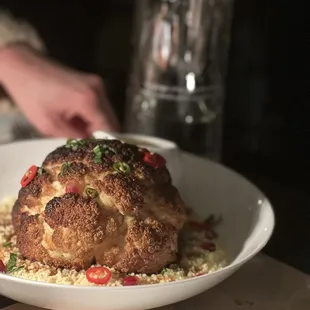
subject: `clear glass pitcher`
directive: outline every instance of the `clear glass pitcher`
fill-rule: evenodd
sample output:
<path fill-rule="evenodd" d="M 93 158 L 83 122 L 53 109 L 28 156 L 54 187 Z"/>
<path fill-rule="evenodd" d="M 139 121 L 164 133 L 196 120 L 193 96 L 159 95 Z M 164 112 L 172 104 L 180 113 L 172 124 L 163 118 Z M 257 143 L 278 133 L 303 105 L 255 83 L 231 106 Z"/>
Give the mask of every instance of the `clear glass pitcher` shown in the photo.
<path fill-rule="evenodd" d="M 140 0 L 137 4 L 134 50 L 133 69 L 129 82 L 126 121 L 126 131 L 162 137 L 174 141 L 184 150 L 216 160 L 220 160 L 221 144 L 221 125 L 227 57 L 229 45 L 230 29 L 233 6 L 233 0 L 168 0 L 162 1 Z"/>

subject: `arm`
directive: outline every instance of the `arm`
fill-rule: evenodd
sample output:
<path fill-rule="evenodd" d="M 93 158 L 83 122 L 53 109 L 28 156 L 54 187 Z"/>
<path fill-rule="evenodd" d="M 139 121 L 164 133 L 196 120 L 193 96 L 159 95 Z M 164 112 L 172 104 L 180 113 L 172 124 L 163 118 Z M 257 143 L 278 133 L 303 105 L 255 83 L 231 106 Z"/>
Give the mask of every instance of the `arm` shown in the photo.
<path fill-rule="evenodd" d="M 40 56 L 36 51 L 27 45 L 23 43 L 15 43 L 0 47 L 0 85 L 8 91 L 12 82 L 17 79 L 20 79 L 20 83 L 25 77 L 23 73 L 25 67 L 33 66 L 30 60 L 25 62 L 25 54 L 29 53 Z"/>
<path fill-rule="evenodd" d="M 45 49 L 44 44 L 34 28 L 27 23 L 23 21 L 17 20 L 12 17 L 11 14 L 0 10 L 0 113 L 6 112 L 12 109 L 13 104 L 7 96 L 1 87 L 5 83 L 4 79 L 12 61 L 13 61 L 12 57 L 14 53 L 14 48 L 10 48 L 12 44 L 19 43 L 27 44 L 37 51 L 45 54 Z"/>
<path fill-rule="evenodd" d="M 48 136 L 73 137 L 87 137 L 93 132 L 100 129 L 107 130 L 118 130 L 118 122 L 114 114 L 105 92 L 103 83 L 99 77 L 91 74 L 80 72 L 56 63 L 46 57 L 44 57 L 25 44 L 14 44 L 1 49 L 0 52 L 0 81 L 7 92 L 27 118 L 40 132 Z"/>
<path fill-rule="evenodd" d="M 42 40 L 34 28 L 33 29 L 30 25 L 23 21 L 16 20 L 8 13 L 4 12 L 0 10 L 0 49 L 5 46 L 14 43 L 23 43 L 27 44 L 37 51 L 41 52 L 45 52 L 45 48 L 44 44 Z"/>
<path fill-rule="evenodd" d="M 25 27 L 17 28 L 22 32 L 15 32 L 15 38 L 7 36 L 4 45 L 0 46 L 0 83 L 29 121 L 42 133 L 49 136 L 59 136 L 84 137 L 88 136 L 97 129 L 118 130 L 118 122 L 108 101 L 102 81 L 98 76 L 77 71 L 57 63 L 40 53 L 44 48 L 34 34 L 27 36 L 23 31 Z"/>

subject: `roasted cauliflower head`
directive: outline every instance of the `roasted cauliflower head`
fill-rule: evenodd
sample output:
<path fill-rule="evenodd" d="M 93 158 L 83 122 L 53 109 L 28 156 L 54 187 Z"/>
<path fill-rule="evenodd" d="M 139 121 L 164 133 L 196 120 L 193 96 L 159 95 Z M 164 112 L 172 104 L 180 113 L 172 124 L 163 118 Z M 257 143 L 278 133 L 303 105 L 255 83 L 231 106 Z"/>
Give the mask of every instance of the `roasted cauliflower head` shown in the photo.
<path fill-rule="evenodd" d="M 175 260 L 177 251 L 178 233 L 185 221 L 185 208 L 178 191 L 173 185 L 163 158 L 144 149 L 115 140 L 68 140 L 67 144 L 56 149 L 47 156 L 41 167 L 35 167 L 35 177 L 21 188 L 12 212 L 13 225 L 17 236 L 17 245 L 22 255 L 29 259 L 60 268 L 85 269 L 95 263 L 111 267 L 123 272 L 154 273 Z"/>

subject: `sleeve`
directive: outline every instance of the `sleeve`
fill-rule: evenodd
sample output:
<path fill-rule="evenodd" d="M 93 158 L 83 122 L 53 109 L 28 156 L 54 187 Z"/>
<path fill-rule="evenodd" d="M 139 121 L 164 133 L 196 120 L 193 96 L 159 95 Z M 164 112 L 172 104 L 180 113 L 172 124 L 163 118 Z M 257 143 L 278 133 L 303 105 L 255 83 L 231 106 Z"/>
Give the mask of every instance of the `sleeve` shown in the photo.
<path fill-rule="evenodd" d="M 46 49 L 44 43 L 40 37 L 37 32 L 31 25 L 24 21 L 15 19 L 11 14 L 0 9 L 0 49 L 5 46 L 16 43 L 23 43 L 27 44 L 37 51 L 42 53 L 46 53 Z M 3 90 L 0 84 L 0 115 L 11 111 L 15 109 L 13 102 L 7 96 Z"/>
<path fill-rule="evenodd" d="M 0 10 L 0 48 L 7 45 L 17 43 L 25 43 L 30 45 L 34 49 L 40 52 L 45 53 L 46 51 L 44 43 L 35 29 L 31 25 L 24 21 L 14 19 L 10 13 Z"/>

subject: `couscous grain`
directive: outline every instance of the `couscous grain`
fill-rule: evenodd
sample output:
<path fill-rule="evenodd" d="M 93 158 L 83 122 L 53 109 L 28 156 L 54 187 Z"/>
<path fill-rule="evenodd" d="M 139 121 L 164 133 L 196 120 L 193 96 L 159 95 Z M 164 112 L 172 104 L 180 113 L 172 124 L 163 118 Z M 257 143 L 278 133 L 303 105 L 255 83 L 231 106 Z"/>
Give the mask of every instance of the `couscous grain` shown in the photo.
<path fill-rule="evenodd" d="M 187 279 L 216 271 L 225 267 L 228 263 L 226 254 L 213 239 L 217 236 L 210 228 L 206 234 L 204 223 L 194 221 L 187 224 L 183 230 L 180 237 L 181 241 L 180 243 L 179 258 L 178 264 L 172 264 L 163 269 L 160 273 L 148 275 L 146 274 L 127 274 L 121 273 L 112 268 L 108 268 L 111 272 L 111 279 L 104 286 L 123 286 L 125 278 L 129 276 L 136 277 L 136 285 L 164 283 Z M 64 269 L 58 269 L 25 259 L 21 256 L 16 245 L 16 239 L 11 222 L 11 210 L 15 201 L 15 197 L 5 197 L 0 203 L 0 259 L 6 267 L 6 272 L 13 276 L 29 280 L 60 284 L 93 286 L 97 284 L 91 283 L 87 280 L 85 270 L 80 271 Z M 8 265 L 12 266 L 8 271 Z"/>

